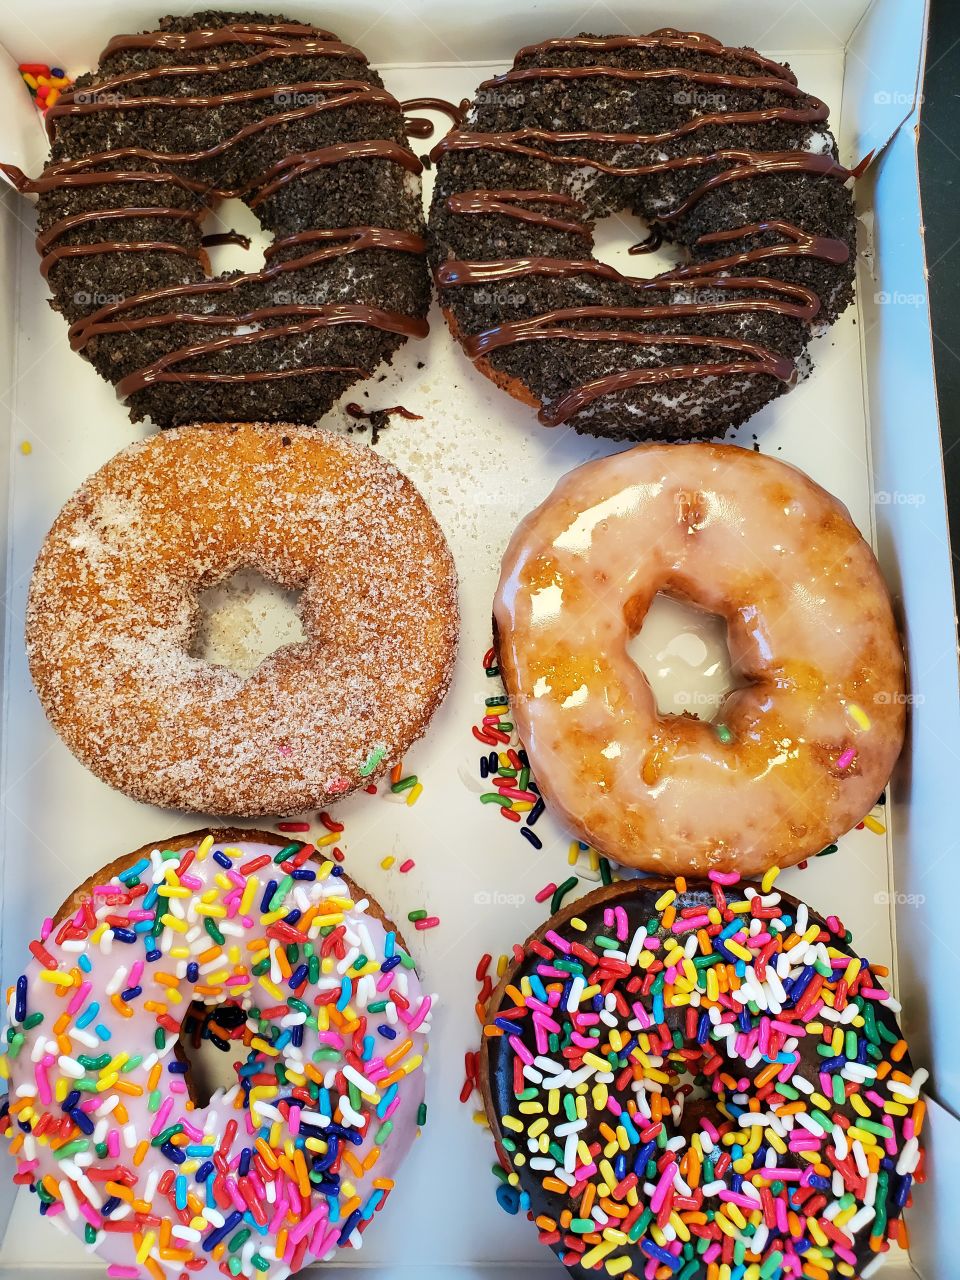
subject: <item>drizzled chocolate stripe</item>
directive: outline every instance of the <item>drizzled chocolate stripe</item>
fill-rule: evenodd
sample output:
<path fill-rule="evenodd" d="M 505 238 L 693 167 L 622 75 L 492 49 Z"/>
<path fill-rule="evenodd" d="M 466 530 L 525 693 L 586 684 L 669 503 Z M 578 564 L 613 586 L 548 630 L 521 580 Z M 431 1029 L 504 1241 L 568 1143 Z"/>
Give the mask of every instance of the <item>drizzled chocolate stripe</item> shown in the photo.
<path fill-rule="evenodd" d="M 219 187 L 169 171 L 109 170 L 86 171 L 86 166 L 99 163 L 110 157 L 109 153 L 96 153 L 67 163 L 70 167 L 50 167 L 38 179 L 31 179 L 15 166 L 0 163 L 0 169 L 22 194 L 39 194 L 63 187 L 70 187 L 138 183 L 171 184 L 191 194 L 221 199 L 249 197 L 252 191 L 258 194 L 247 202 L 252 209 L 286 181 L 317 168 L 356 159 L 381 158 L 398 164 L 414 173 L 422 172 L 422 164 L 413 154 L 397 142 L 387 139 L 366 139 L 358 141 L 334 144 L 316 151 L 288 155 L 265 172 L 236 187 Z"/>
<path fill-rule="evenodd" d="M 205 264 L 209 261 L 203 247 L 188 247 L 169 242 L 152 240 L 148 241 L 109 241 L 89 242 L 77 245 L 63 245 L 55 247 L 42 260 L 40 270 L 45 279 L 53 267 L 63 259 L 111 253 L 138 252 L 159 252 L 177 255 Z"/>
<path fill-rule="evenodd" d="M 591 230 L 585 223 L 562 218 L 524 207 L 524 202 L 535 202 L 572 207 L 582 207 L 577 200 L 565 195 L 542 190 L 472 190 L 452 195 L 447 200 L 447 207 L 454 212 L 464 214 L 497 214 L 590 238 Z"/>
<path fill-rule="evenodd" d="M 263 311 L 236 316 L 213 312 L 196 314 L 185 311 L 173 311 L 130 317 L 129 312 L 156 302 L 231 292 L 249 283 L 257 283 L 310 267 L 344 254 L 377 248 L 413 253 L 423 253 L 425 245 L 421 237 L 399 230 L 371 227 L 317 230 L 296 233 L 275 242 L 266 251 L 265 257 L 269 258 L 283 249 L 320 240 L 331 240 L 325 247 L 297 258 L 283 260 L 254 273 L 191 284 L 166 286 L 110 303 L 73 323 L 68 333 L 73 350 L 81 350 L 92 338 L 108 333 L 159 327 L 182 323 L 202 325 L 240 325 L 252 323 Z M 410 324 L 417 327 L 408 336 L 421 337 L 427 333 L 427 322 L 408 317 Z"/>
<path fill-rule="evenodd" d="M 114 36 L 100 54 L 100 63 L 120 51 L 151 49 L 167 51 L 189 51 L 211 48 L 233 43 L 250 45 L 265 44 L 276 46 L 295 54 L 327 44 L 340 45 L 339 39 L 334 33 L 297 22 L 230 24 L 215 28 L 204 28 L 183 33 L 157 31 Z M 360 61 L 367 61 L 363 55 L 354 49 Z"/>
<path fill-rule="evenodd" d="M 549 52 L 597 51 L 615 51 L 632 48 L 665 48 L 698 51 L 711 56 L 728 57 L 757 66 L 776 78 L 796 85 L 796 78 L 788 68 L 750 49 L 725 46 L 710 35 L 666 27 L 644 35 L 601 37 L 559 37 L 523 47 L 515 56 L 514 63 Z"/>
<path fill-rule="evenodd" d="M 446 115 L 458 126 L 463 123 L 468 102 L 464 99 L 458 106 L 444 99 L 432 97 L 419 97 L 402 101 L 403 111 L 431 110 Z M 432 136 L 434 129 L 433 122 L 426 118 L 421 118 L 405 115 L 405 129 L 410 137 L 425 138 Z"/>
<path fill-rule="evenodd" d="M 772 376 L 790 384 L 795 378 L 794 364 L 786 358 L 767 353 L 768 359 L 762 356 L 753 361 L 735 360 L 719 363 L 700 363 L 628 370 L 593 379 L 573 389 L 553 404 L 540 410 L 538 417 L 542 424 L 549 427 L 562 425 L 592 401 L 631 387 L 687 379 L 737 375 L 754 376 L 759 374 Z M 695 335 L 670 335 L 659 339 L 662 344 L 671 343 L 729 346 L 740 340 L 702 337 Z"/>
<path fill-rule="evenodd" d="M 311 369 L 300 366 L 287 370 L 246 371 L 234 374 L 202 371 L 174 371 L 174 367 L 188 360 L 218 353 L 225 350 L 309 333 L 317 329 L 344 324 L 366 325 L 408 337 L 424 337 L 427 330 L 426 322 L 406 315 L 361 304 L 331 304 L 326 306 L 285 308 L 285 312 L 307 316 L 301 322 L 240 334 L 231 334 L 205 342 L 188 345 L 166 354 L 151 364 L 128 375 L 116 384 L 117 395 L 122 400 L 158 382 L 179 381 L 248 383 L 318 372 L 337 372 L 370 373 L 356 366 L 315 366 Z M 277 308 L 263 308 L 249 312 L 247 323 L 254 323 L 275 313 Z M 221 323 L 229 323 L 229 318 L 217 317 Z"/>

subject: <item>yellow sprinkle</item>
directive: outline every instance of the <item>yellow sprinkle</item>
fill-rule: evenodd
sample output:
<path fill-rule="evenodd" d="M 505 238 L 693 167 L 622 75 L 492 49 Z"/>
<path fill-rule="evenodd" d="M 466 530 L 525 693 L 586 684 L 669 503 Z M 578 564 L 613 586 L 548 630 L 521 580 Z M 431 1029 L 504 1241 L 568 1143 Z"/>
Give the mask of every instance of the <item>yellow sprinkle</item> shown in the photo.
<path fill-rule="evenodd" d="M 850 717 L 862 730 L 866 731 L 871 727 L 871 723 L 870 719 L 861 707 L 856 704 L 851 703 L 847 705 L 847 711 Z"/>
<path fill-rule="evenodd" d="M 20 450 L 22 454 L 26 456 L 32 453 L 32 445 L 29 441 L 25 440 L 20 443 Z"/>
<path fill-rule="evenodd" d="M 521 1133 L 525 1130 L 522 1122 L 514 1117 L 505 1114 L 500 1121 L 502 1125 L 514 1132 Z"/>
<path fill-rule="evenodd" d="M 624 1256 L 619 1258 L 606 1260 L 605 1268 L 608 1273 L 613 1276 L 620 1276 L 631 1267 L 631 1261 L 629 1256 Z"/>
<path fill-rule="evenodd" d="M 381 868 L 388 871 L 394 864 L 396 860 L 394 856 L 389 856 L 382 859 L 380 863 Z"/>
<path fill-rule="evenodd" d="M 331 832 L 317 839 L 313 844 L 318 848 L 325 847 L 334 843 L 340 838 L 341 833 L 335 832 Z"/>
<path fill-rule="evenodd" d="M 184 935 L 188 930 L 188 926 L 186 922 L 175 917 L 169 913 L 164 913 L 161 917 L 161 922 L 166 926 Z"/>
<path fill-rule="evenodd" d="M 662 911 L 668 906 L 675 902 L 677 896 L 675 889 L 669 889 L 662 894 L 655 902 L 654 906 L 657 911 Z"/>
<path fill-rule="evenodd" d="M 578 842 L 574 841 L 569 845 L 568 856 L 568 863 L 571 865 L 575 865 L 578 860 L 580 850 Z"/>
<path fill-rule="evenodd" d="M 866 815 L 863 819 L 864 826 L 872 832 L 878 835 L 884 834 L 886 830 L 885 825 L 875 818 L 870 815 Z"/>
<path fill-rule="evenodd" d="M 213 846 L 214 840 L 212 835 L 206 835 L 198 847 L 197 852 L 197 858 L 201 861 L 206 858 Z"/>
<path fill-rule="evenodd" d="M 588 925 L 579 917 L 573 917 L 568 923 L 579 932 L 586 932 Z"/>
<path fill-rule="evenodd" d="M 409 791 L 406 798 L 406 804 L 409 808 L 414 805 L 423 791 L 423 783 L 417 782 Z"/>

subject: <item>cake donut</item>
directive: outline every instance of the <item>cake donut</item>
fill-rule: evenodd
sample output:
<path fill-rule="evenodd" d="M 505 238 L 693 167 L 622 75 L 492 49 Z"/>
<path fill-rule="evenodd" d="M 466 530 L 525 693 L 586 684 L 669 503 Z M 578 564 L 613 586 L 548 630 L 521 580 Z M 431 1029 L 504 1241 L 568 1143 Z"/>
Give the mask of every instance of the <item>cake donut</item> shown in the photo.
<path fill-rule="evenodd" d="M 736 874 L 712 873 L 708 881 L 631 880 L 607 886 L 567 905 L 518 948 L 489 1004 L 480 1058 L 480 1089 L 516 1210 L 524 1208 L 572 1276 L 679 1277 L 686 1279 L 868 1276 L 872 1259 L 904 1236 L 901 1215 L 919 1167 L 925 1070 L 914 1071 L 896 1020 L 899 1004 L 881 985 L 884 970 L 860 957 L 836 916 L 821 918 L 771 884 L 740 886 Z"/>
<path fill-rule="evenodd" d="M 148 417 L 160 427 L 207 420 L 315 421 L 358 379 L 369 376 L 409 338 L 425 337 L 429 289 L 417 159 L 406 140 L 402 110 L 361 51 L 313 25 L 258 14 L 208 11 L 162 19 L 157 30 L 112 38 L 93 73 L 80 77 L 46 113 L 52 156 L 39 177 L 32 180 L 11 165 L 2 169 L 22 192 L 37 195 L 38 250 L 54 307 L 70 322 L 69 341 L 115 388 L 135 421 Z M 272 237 L 263 262 L 212 279 L 206 248 L 223 237 L 204 235 L 204 219 L 225 198 L 240 198 Z"/>
<path fill-rule="evenodd" d="M 795 467 L 730 444 L 645 445 L 574 469 L 518 527 L 505 553 L 493 609 L 500 665 L 515 722 L 544 798 L 581 839 L 622 863 L 672 875 L 718 868 L 752 875 L 814 855 L 869 813 L 888 780 L 904 736 L 904 662 L 888 593 L 875 558 L 842 504 Z M 736 688 L 726 696 L 715 723 L 659 712 L 652 689 L 626 648 L 659 591 L 724 618 Z"/>
<path fill-rule="evenodd" d="M 854 207 L 846 182 L 855 174 L 839 163 L 825 103 L 800 89 L 790 69 L 747 48 L 729 48 L 707 35 L 668 28 L 647 35 L 579 36 L 546 40 L 519 50 L 511 70 L 482 83 L 462 122 L 435 146 L 436 182 L 430 217 L 431 254 L 441 300 L 450 328 L 478 369 L 513 396 L 539 410 L 540 423 L 618 439 L 685 439 L 711 437 L 744 421 L 791 385 L 803 370 L 812 328 L 830 325 L 851 301 L 855 253 Z M 637 251 L 667 243 L 678 250 L 678 266 L 650 279 L 629 276 L 592 256 L 594 221 L 623 210 L 645 218 L 652 233 Z"/>
<path fill-rule="evenodd" d="M 40 700 L 55 730 L 83 763 L 107 783 L 144 802 L 199 812 L 251 815 L 298 812 L 323 805 L 377 779 L 424 731 L 447 689 L 457 644 L 458 616 L 455 567 L 441 530 L 412 482 L 368 447 L 310 427 L 216 424 L 174 429 L 128 447 L 87 480 L 58 516 L 40 551 L 27 597 L 26 640 L 30 669 Z M 248 567 L 300 594 L 299 611 L 307 639 L 269 654 L 248 678 L 189 653 L 202 616 L 197 593 Z"/>
<path fill-rule="evenodd" d="M 16 1182 L 35 1191 L 40 1212 L 82 1238 L 115 1278 L 203 1274 L 282 1278 L 341 1249 L 356 1249 L 395 1184 L 398 1169 L 425 1119 L 423 1065 L 434 997 L 426 994 L 401 937 L 379 908 L 331 861 L 321 862 L 313 846 L 265 832 L 238 830 L 192 832 L 121 857 L 79 887 L 29 946 L 33 957 L 8 994 L 9 1027 L 0 1064 L 10 1083 L 0 1121 L 17 1161 Z M 215 1011 L 232 1028 L 222 1046 L 236 1052 L 236 1081 L 207 1100 L 197 1097 L 181 1041 L 186 1016 L 199 1007 Z"/>

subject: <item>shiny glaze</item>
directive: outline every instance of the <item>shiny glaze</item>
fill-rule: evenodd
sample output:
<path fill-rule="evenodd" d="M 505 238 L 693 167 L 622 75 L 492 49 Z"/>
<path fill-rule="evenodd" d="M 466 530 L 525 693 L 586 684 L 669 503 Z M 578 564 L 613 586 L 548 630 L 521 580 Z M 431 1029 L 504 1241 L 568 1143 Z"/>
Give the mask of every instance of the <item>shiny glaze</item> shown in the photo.
<path fill-rule="evenodd" d="M 506 552 L 494 605 L 500 660 L 515 719 L 545 797 L 578 836 L 620 862 L 670 874 L 722 868 L 755 875 L 772 864 L 789 865 L 815 853 L 862 818 L 883 790 L 902 744 L 904 669 L 890 602 L 875 559 L 841 504 L 794 467 L 734 446 L 689 444 L 639 447 L 579 468 L 563 479 L 548 500 L 521 523 Z M 659 715 L 648 682 L 626 650 L 658 590 L 725 618 L 733 670 L 745 686 L 729 694 L 718 717 L 733 737 L 725 744 L 712 725 L 689 716 Z M 862 729 L 851 706 L 866 714 L 870 728 Z"/>
<path fill-rule="evenodd" d="M 457 105 L 445 99 L 427 96 L 404 100 L 401 104 L 404 111 L 427 110 L 447 115 L 456 126 L 461 125 L 465 116 L 466 100 Z M 405 115 L 404 119 L 405 129 L 409 137 L 424 138 L 431 137 L 435 130 L 433 122 L 427 118 Z"/>

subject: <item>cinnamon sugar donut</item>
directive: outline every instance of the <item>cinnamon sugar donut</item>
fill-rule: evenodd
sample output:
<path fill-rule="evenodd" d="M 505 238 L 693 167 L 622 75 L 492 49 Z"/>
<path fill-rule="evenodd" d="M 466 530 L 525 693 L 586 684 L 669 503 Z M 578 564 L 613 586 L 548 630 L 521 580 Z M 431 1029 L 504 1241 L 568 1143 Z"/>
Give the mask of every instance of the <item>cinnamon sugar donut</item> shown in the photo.
<path fill-rule="evenodd" d="M 621 863 L 671 875 L 700 874 L 714 868 L 754 875 L 810 857 L 864 818 L 885 786 L 901 748 L 904 731 L 904 664 L 890 599 L 875 558 L 841 503 L 800 471 L 779 461 L 733 445 L 646 445 L 576 468 L 517 529 L 504 557 L 494 609 L 501 667 L 515 723 L 544 797 L 581 838 Z M 651 687 L 626 647 L 659 590 L 725 619 L 733 672 L 740 685 L 726 697 L 714 725 L 695 716 L 659 714 Z"/>
<path fill-rule="evenodd" d="M 440 528 L 411 482 L 369 448 L 305 427 L 217 424 L 175 429 L 125 449 L 85 483 L 59 514 L 40 552 L 29 591 L 26 636 L 31 673 L 48 718 L 73 753 L 105 782 L 145 802 L 200 812 L 253 815 L 303 811 L 345 795 L 375 778 L 422 734 L 447 688 L 457 641 L 458 613 L 454 564 Z M 197 595 L 242 567 L 303 593 L 299 605 L 306 641 L 274 650 L 247 679 L 188 653 L 200 619 Z"/>
<path fill-rule="evenodd" d="M 748 48 L 731 48 L 702 33 L 665 29 L 645 35 L 568 36 L 521 48 L 510 71 L 482 83 L 464 118 L 432 151 L 438 167 L 430 217 L 431 255 L 443 310 L 453 333 L 479 370 L 516 398 L 538 409 L 541 423 L 619 439 L 706 439 L 742 422 L 797 381 L 813 327 L 830 325 L 851 300 L 856 248 L 853 200 L 845 182 L 855 174 L 839 163 L 826 104 L 800 88 L 791 69 Z M 624 273 L 592 256 L 595 221 L 624 210 L 647 219 L 653 232 L 645 247 L 667 243 L 677 249 L 676 267 L 650 279 Z"/>

